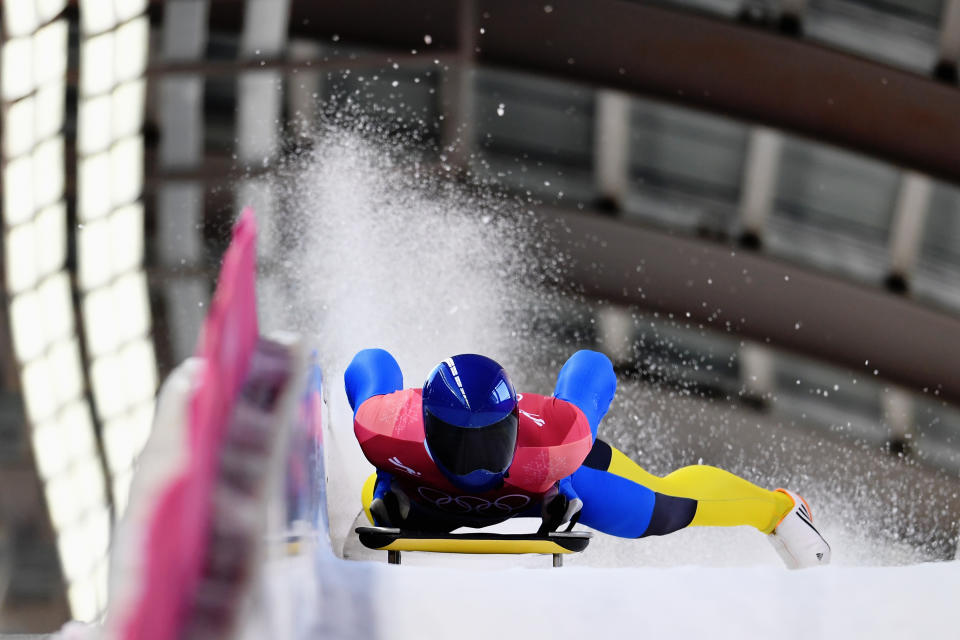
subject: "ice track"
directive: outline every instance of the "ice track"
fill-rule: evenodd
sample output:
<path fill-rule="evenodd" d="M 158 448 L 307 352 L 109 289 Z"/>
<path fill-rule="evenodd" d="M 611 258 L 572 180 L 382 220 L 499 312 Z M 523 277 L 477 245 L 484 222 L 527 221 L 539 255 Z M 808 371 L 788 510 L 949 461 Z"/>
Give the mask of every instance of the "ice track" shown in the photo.
<path fill-rule="evenodd" d="M 897 567 L 835 567 L 789 573 L 778 567 L 730 568 L 703 567 L 599 569 L 572 567 L 561 569 L 510 569 L 481 571 L 405 566 L 299 557 L 269 563 L 265 576 L 275 599 L 274 618 L 285 608 L 292 619 L 302 617 L 299 638 L 503 638 L 666 637 L 731 639 L 754 638 L 863 638 L 956 637 L 953 614 L 960 589 L 960 569 L 956 562 Z M 309 596 L 317 594 L 319 602 L 311 603 Z"/>
<path fill-rule="evenodd" d="M 960 594 L 960 566 L 957 561 L 892 567 L 836 566 L 791 572 L 782 568 L 760 534 L 746 530 L 687 530 L 659 539 L 621 541 L 599 536 L 581 558 L 572 558 L 568 567 L 554 569 L 547 557 L 461 557 L 404 555 L 404 566 L 386 565 L 384 556 L 358 550 L 350 535 L 361 481 L 370 470 L 354 441 L 348 413 L 344 419 L 336 375 L 325 381 L 306 341 L 289 336 L 277 341 L 258 337 L 253 288 L 253 217 L 246 213 L 237 234 L 239 245 L 228 254 L 198 359 L 204 367 L 182 369 L 160 398 L 157 422 L 135 485 L 137 510 L 122 537 L 126 553 L 113 558 L 123 579 L 113 581 L 106 637 L 128 640 L 170 640 L 174 638 L 395 639 L 666 638 L 927 638 L 960 637 L 954 618 Z M 230 543 L 219 547 L 199 526 L 171 528 L 168 523 L 192 524 L 202 520 L 196 507 L 215 505 L 209 529 Z M 627 548 L 661 556 L 647 563 Z M 245 379 L 230 382 L 228 374 L 247 370 Z M 254 576 L 249 589 L 238 588 L 247 575 Z M 198 441 L 209 455 L 197 461 Z M 608 568 L 622 558 L 629 567 Z M 155 499 L 165 493 L 182 501 Z"/>
<path fill-rule="evenodd" d="M 386 565 L 384 554 L 364 550 L 348 537 L 343 541 L 337 533 L 350 527 L 333 519 L 334 540 L 320 527 L 306 541 L 300 555 L 268 561 L 260 585 L 270 604 L 261 611 L 274 621 L 296 621 L 296 628 L 273 629 L 283 637 L 442 639 L 633 637 L 650 638 L 855 638 L 958 637 L 951 618 L 960 592 L 960 563 L 947 562 L 891 567 L 836 566 L 793 572 L 783 569 L 763 538 L 749 529 L 691 530 L 674 534 L 685 538 L 620 541 L 600 535 L 582 557 L 573 556 L 562 570 L 551 568 L 549 557 L 454 556 L 405 553 L 403 566 Z M 626 544 L 659 546 L 667 554 L 671 546 L 715 546 L 746 566 L 694 566 L 599 568 L 587 565 L 592 558 L 604 564 Z M 343 470 L 365 462 L 337 460 L 340 433 L 325 432 L 328 463 Z M 328 480 L 326 500 L 336 513 L 339 501 L 351 502 L 334 477 Z M 244 637 L 253 638 L 267 630 L 251 622 Z M 345 479 L 366 472 L 365 467 L 341 475 Z M 334 550 L 342 543 L 350 560 Z M 523 530 L 522 520 L 511 527 Z"/>

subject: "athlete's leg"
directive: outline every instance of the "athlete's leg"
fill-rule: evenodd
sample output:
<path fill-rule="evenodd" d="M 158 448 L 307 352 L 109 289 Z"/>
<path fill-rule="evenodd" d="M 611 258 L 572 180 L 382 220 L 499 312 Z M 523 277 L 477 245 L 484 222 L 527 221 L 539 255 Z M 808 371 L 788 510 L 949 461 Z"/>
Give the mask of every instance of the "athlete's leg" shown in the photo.
<path fill-rule="evenodd" d="M 572 355 L 560 370 L 555 387 L 554 396 L 572 403 L 583 411 L 591 428 L 594 440 L 596 440 L 598 425 L 607 412 L 616 390 L 617 380 L 610 360 L 602 353 L 586 350 L 580 350 Z"/>
<path fill-rule="evenodd" d="M 649 473 L 621 452 L 598 439 L 583 466 L 606 472 L 646 487 L 659 498 L 663 497 L 681 498 L 695 501 L 695 512 L 685 526 L 729 526 L 750 525 L 765 533 L 771 532 L 783 516 L 791 510 L 794 502 L 785 493 L 766 490 L 722 469 L 705 465 L 697 465 L 681 468 L 662 478 Z M 681 522 L 689 505 L 669 500 L 663 500 L 661 512 L 680 510 L 681 514 L 665 516 L 672 523 Z M 628 501 L 620 508 L 630 508 Z M 585 505 L 588 499 L 581 495 Z"/>
<path fill-rule="evenodd" d="M 697 501 L 687 498 L 682 498 L 661 494 L 633 481 L 609 472 L 583 466 L 570 477 L 575 490 L 584 503 L 578 522 L 604 533 L 621 537 L 630 538 L 667 534 L 689 525 L 697 509 Z"/>
<path fill-rule="evenodd" d="M 695 465 L 681 468 L 664 477 L 660 483 L 661 490 L 672 495 L 686 496 L 697 500 L 699 508 L 690 526 L 727 526 L 750 525 L 765 533 L 770 533 L 793 506 L 793 500 L 785 493 L 765 489 L 727 471 L 707 465 Z"/>

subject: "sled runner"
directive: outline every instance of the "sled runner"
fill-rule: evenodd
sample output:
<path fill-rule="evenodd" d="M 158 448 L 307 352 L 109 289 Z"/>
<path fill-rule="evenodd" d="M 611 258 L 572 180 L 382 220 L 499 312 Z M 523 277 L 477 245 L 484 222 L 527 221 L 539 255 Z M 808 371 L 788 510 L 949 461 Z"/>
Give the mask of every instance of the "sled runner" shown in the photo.
<path fill-rule="evenodd" d="M 563 554 L 582 552 L 588 545 L 592 535 L 588 532 L 553 532 L 545 535 L 529 534 L 465 533 L 439 533 L 408 531 L 395 528 L 379 527 L 359 527 L 355 529 L 361 543 L 367 548 L 387 551 L 389 564 L 400 564 L 400 551 L 416 551 L 438 553 L 484 554 L 536 554 L 553 555 L 553 567 L 561 567 Z"/>

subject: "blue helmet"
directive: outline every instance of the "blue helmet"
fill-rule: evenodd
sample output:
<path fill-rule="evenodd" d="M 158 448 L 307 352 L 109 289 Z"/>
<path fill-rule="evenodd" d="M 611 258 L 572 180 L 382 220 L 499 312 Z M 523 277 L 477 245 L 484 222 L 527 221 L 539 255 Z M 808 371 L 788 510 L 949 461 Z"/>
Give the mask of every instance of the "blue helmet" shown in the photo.
<path fill-rule="evenodd" d="M 483 355 L 463 354 L 446 359 L 429 374 L 423 389 L 423 416 L 427 449 L 439 469 L 457 487 L 465 491 L 484 492 L 501 486 L 514 456 L 517 439 L 518 417 L 518 401 L 514 387 L 501 365 Z"/>

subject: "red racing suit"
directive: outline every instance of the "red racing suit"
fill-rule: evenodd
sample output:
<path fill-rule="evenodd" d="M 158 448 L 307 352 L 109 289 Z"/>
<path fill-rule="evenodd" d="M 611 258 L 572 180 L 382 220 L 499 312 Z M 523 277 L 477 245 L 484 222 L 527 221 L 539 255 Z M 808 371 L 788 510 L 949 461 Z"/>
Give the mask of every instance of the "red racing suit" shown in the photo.
<path fill-rule="evenodd" d="M 518 394 L 519 408 L 518 438 L 514 458 L 501 487 L 479 494 L 468 494 L 451 484 L 434 463 L 425 447 L 421 389 L 415 388 L 370 397 L 356 409 L 354 421 L 354 430 L 364 455 L 378 470 L 392 476 L 392 483 L 405 493 L 416 516 L 424 521 L 449 523 L 451 529 L 457 526 L 485 527 L 518 515 L 539 516 L 544 496 L 559 481 L 569 476 L 581 466 L 592 446 L 591 428 L 584 413 L 573 404 L 562 399 L 534 394 Z"/>

